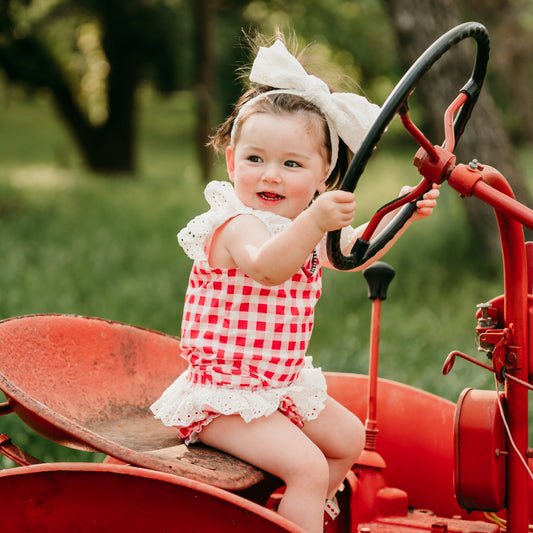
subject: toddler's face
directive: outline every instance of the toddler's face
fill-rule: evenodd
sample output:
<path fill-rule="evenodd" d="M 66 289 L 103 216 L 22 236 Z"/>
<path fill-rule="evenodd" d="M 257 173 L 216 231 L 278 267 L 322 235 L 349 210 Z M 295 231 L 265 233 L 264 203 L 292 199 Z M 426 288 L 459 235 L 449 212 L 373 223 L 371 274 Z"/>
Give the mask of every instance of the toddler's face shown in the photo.
<path fill-rule="evenodd" d="M 235 145 L 227 148 L 226 157 L 229 176 L 235 187 L 237 197 L 248 207 L 271 212 L 292 219 L 298 216 L 311 202 L 316 192 L 324 192 L 329 163 L 322 122 L 311 113 L 301 112 L 278 114 L 269 114 L 257 112 L 248 117 L 241 127 L 240 133 Z"/>

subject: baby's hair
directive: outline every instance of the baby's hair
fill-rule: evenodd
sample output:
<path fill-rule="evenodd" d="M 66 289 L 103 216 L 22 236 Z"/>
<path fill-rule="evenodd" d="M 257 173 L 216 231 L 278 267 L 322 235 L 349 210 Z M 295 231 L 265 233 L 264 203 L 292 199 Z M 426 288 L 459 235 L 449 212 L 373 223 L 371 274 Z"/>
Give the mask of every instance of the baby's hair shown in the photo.
<path fill-rule="evenodd" d="M 237 139 L 243 124 L 252 114 L 257 113 L 279 114 L 296 113 L 309 113 L 319 118 L 322 123 L 325 147 L 328 154 L 328 160 L 331 160 L 331 141 L 326 118 L 317 106 L 300 96 L 288 93 L 278 92 L 266 95 L 262 98 L 258 98 L 240 114 L 241 108 L 251 100 L 268 91 L 277 90 L 272 87 L 261 85 L 254 85 L 246 90 L 236 103 L 232 112 L 211 138 L 210 143 L 217 151 L 223 151 L 232 143 L 231 139 Z M 326 180 L 326 185 L 329 190 L 337 188 L 348 167 L 352 155 L 346 144 L 339 137 L 339 145 L 336 165 Z M 251 42 L 251 49 L 257 51 L 259 47 L 268 44 L 263 36 L 257 35 Z M 277 32 L 273 40 L 280 40 L 285 43 L 284 35 Z M 236 125 L 235 121 L 238 115 L 239 119 Z M 232 133 L 235 125 L 238 129 Z"/>

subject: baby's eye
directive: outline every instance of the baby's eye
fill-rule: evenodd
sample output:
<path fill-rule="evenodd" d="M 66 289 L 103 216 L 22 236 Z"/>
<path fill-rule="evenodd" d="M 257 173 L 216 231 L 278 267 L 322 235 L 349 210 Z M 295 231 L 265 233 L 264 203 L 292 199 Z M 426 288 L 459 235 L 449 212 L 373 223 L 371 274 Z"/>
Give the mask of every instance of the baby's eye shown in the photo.
<path fill-rule="evenodd" d="M 289 167 L 290 168 L 297 168 L 301 166 L 298 162 L 290 160 L 285 162 L 285 166 Z"/>
<path fill-rule="evenodd" d="M 252 162 L 257 163 L 261 162 L 262 160 L 259 156 L 253 155 L 249 155 L 247 159 Z"/>

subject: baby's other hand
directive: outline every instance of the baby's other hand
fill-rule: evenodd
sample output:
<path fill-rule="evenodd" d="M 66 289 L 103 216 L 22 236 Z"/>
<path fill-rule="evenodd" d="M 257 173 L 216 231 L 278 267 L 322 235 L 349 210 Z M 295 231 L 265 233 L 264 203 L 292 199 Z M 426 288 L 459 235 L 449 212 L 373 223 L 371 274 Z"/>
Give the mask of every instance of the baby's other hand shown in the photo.
<path fill-rule="evenodd" d="M 424 194 L 422 199 L 417 202 L 417 209 L 413 215 L 412 214 L 411 220 L 416 220 L 424 218 L 430 215 L 435 207 L 437 203 L 437 199 L 440 194 L 439 185 L 433 184 L 432 188 Z M 411 191 L 415 187 L 405 186 L 400 190 L 400 195 L 406 194 Z"/>
<path fill-rule="evenodd" d="M 317 197 L 308 209 L 314 214 L 316 222 L 324 233 L 340 229 L 351 224 L 354 217 L 356 206 L 355 197 L 353 193 L 346 191 L 335 190 L 326 192 Z"/>

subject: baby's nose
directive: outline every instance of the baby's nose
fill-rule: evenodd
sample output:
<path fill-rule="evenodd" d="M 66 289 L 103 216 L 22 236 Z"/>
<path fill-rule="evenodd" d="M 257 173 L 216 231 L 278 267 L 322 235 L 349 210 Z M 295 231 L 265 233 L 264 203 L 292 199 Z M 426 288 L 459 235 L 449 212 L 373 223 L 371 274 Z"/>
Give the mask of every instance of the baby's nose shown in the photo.
<path fill-rule="evenodd" d="M 262 179 L 265 181 L 275 183 L 279 183 L 281 180 L 280 174 L 278 169 L 276 165 L 272 164 L 266 166 L 262 175 Z"/>

